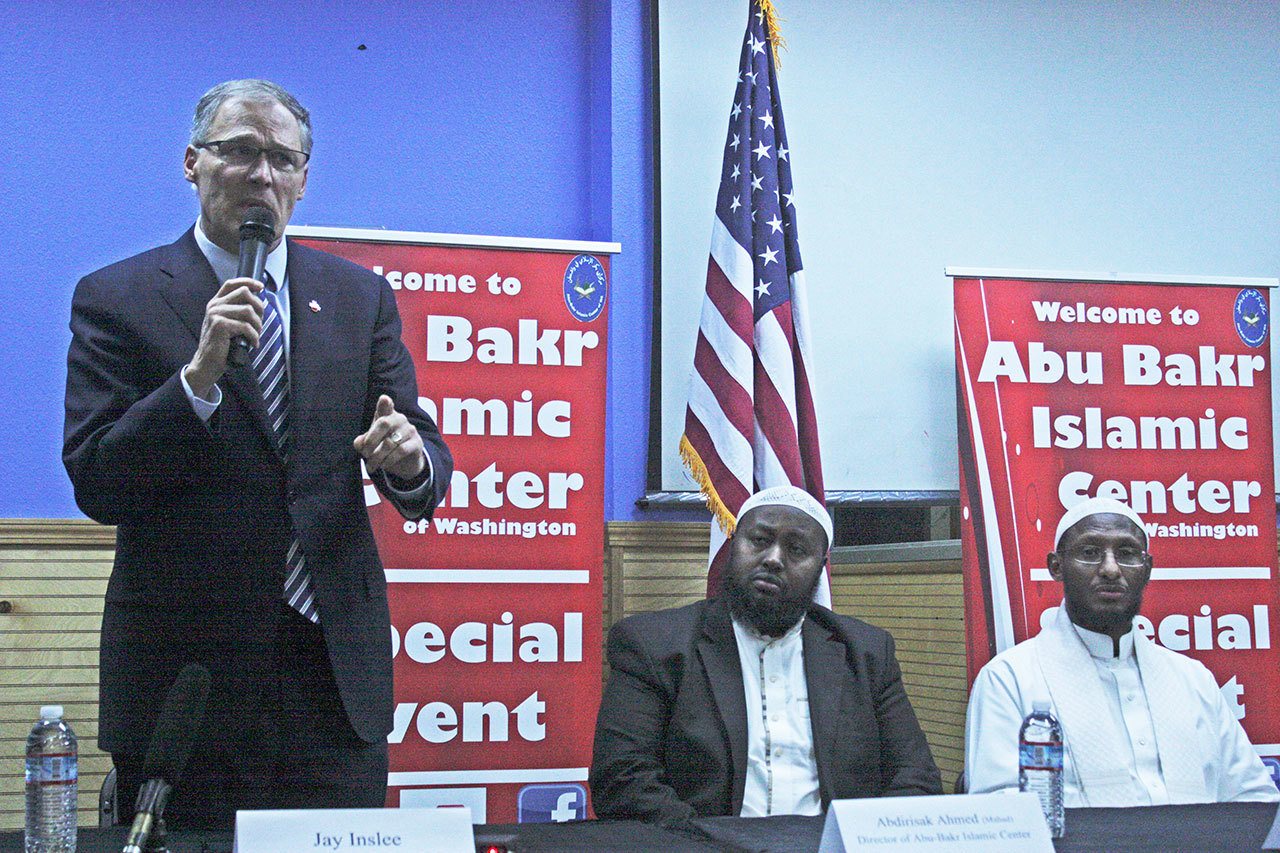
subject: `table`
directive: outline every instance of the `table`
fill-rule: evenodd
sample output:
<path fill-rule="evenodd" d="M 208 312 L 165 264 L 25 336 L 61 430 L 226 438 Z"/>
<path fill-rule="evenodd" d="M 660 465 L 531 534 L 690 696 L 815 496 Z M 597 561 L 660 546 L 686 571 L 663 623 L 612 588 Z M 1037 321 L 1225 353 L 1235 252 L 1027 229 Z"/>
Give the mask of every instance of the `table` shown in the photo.
<path fill-rule="evenodd" d="M 783 816 L 767 818 L 714 818 L 695 820 L 685 830 L 675 831 L 632 821 L 587 821 L 570 824 L 521 824 L 476 826 L 477 841 L 513 837 L 517 853 L 607 853 L 611 851 L 659 851 L 663 853 L 787 853 L 818 850 L 824 820 L 820 817 Z M 1227 803 L 1202 805 L 1101 809 L 1067 809 L 1067 836 L 1055 844 L 1056 851 L 1258 851 L 1277 813 L 1276 803 Z M 172 834 L 170 849 L 175 853 L 230 853 L 234 834 L 230 831 Z M 85 828 L 79 832 L 79 853 L 119 853 L 127 833 L 126 826 L 105 829 Z M 22 851 L 22 832 L 0 832 L 0 851 Z"/>
<path fill-rule="evenodd" d="M 1066 809 L 1066 837 L 1055 842 L 1055 851 L 1102 851 L 1130 853 L 1141 851 L 1259 851 L 1276 815 L 1278 805 L 1271 803 L 1223 803 L 1213 804 L 1132 808 Z M 786 851 L 816 851 L 822 838 L 823 818 L 785 816 L 769 818 L 714 818 L 695 821 L 697 828 L 710 840 L 735 853 Z"/>
<path fill-rule="evenodd" d="M 606 853 L 610 851 L 661 851 L 665 853 L 720 853 L 729 848 L 710 840 L 683 833 L 671 832 L 649 824 L 627 821 L 585 821 L 571 824 L 524 824 L 476 826 L 476 841 L 514 839 L 517 853 Z M 173 853 L 232 853 L 234 832 L 225 830 L 205 832 L 191 831 L 169 833 L 169 850 Z M 77 853 L 120 853 L 128 833 L 128 826 L 106 828 L 81 828 L 78 834 Z M 19 831 L 0 834 L 0 852 L 23 850 L 23 834 Z"/>

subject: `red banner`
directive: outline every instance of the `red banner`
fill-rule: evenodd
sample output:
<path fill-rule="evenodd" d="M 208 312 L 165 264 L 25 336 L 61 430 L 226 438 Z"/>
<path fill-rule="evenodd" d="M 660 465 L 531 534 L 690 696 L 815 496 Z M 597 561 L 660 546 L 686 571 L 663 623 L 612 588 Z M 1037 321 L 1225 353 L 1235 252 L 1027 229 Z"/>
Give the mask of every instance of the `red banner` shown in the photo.
<path fill-rule="evenodd" d="M 1064 509 L 1091 495 L 1124 501 L 1143 517 L 1155 566 L 1136 627 L 1156 643 L 1198 659 L 1213 671 L 1229 704 L 1262 755 L 1280 755 L 1280 721 L 1275 674 L 1280 663 L 1272 638 L 1272 618 L 1277 614 L 1277 549 L 1269 353 L 1269 289 L 1274 280 L 1217 280 L 1206 283 L 1134 283 L 1008 277 L 954 272 L 963 559 L 969 679 L 995 654 L 1039 632 L 1043 612 L 1061 602 L 1062 586 L 1050 579 L 1045 563 Z"/>
<path fill-rule="evenodd" d="M 586 778 L 601 681 L 601 603 L 608 256 L 613 244 L 553 244 L 553 248 L 485 248 L 435 244 L 436 235 L 394 234 L 293 228 L 307 245 L 341 256 L 383 275 L 393 287 L 403 324 L 403 339 L 416 364 L 421 405 L 433 416 L 454 455 L 455 469 L 448 494 L 431 521 L 407 522 L 367 484 L 366 499 L 390 587 L 396 704 L 391 736 L 388 806 L 468 805 L 476 822 L 552 821 L 586 817 Z"/>

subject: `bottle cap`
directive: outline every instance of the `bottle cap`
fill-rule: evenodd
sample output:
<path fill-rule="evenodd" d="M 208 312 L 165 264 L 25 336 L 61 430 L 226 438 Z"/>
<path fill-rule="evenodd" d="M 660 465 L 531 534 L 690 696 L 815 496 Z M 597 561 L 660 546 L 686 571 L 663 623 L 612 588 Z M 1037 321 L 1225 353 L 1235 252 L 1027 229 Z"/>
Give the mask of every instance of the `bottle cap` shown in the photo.
<path fill-rule="evenodd" d="M 59 705 L 43 705 L 40 710 L 40 716 L 42 720 L 58 720 L 62 718 L 63 714 L 63 706 Z"/>
<path fill-rule="evenodd" d="M 1033 712 L 1048 713 L 1052 705 L 1048 699 L 1040 698 L 1033 701 Z"/>

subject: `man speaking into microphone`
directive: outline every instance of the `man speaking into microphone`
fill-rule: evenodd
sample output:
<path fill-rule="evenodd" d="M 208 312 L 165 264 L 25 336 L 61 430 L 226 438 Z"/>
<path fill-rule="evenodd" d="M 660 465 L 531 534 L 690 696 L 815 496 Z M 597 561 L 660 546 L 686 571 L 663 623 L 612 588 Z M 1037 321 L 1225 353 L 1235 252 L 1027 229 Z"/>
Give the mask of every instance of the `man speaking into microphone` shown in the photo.
<path fill-rule="evenodd" d="M 380 490 L 408 519 L 430 515 L 448 485 L 453 461 L 432 420 L 419 408 L 414 366 L 400 339 L 401 324 L 389 284 L 369 270 L 283 239 L 284 229 L 306 188 L 312 143 L 310 115 L 289 92 L 266 80 L 236 80 L 214 86 L 198 102 L 182 171 L 199 196 L 199 219 L 177 240 L 83 277 L 73 296 L 63 457 L 81 510 L 100 522 L 118 525 L 115 563 L 106 594 L 101 640 L 99 745 L 115 760 L 122 819 L 128 819 L 144 774 L 145 754 L 165 695 L 184 664 L 201 663 L 213 677 L 207 708 L 191 761 L 164 814 L 171 827 L 230 827 L 237 809 L 382 806 L 387 775 L 386 736 L 392 725 L 392 673 L 386 586 L 363 501 L 361 459 Z M 255 238 L 267 243 L 261 277 L 241 277 L 241 252 L 253 252 Z"/>

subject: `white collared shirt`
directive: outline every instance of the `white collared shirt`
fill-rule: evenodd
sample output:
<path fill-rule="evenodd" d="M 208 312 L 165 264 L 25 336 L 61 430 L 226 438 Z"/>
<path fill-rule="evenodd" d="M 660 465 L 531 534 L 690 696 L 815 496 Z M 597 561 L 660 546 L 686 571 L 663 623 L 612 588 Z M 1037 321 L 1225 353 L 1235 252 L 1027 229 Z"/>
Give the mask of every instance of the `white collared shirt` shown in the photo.
<path fill-rule="evenodd" d="M 821 802 L 804 665 L 801 630 L 804 618 L 780 638 L 762 636 L 733 619 L 733 625 L 742 671 L 747 713 L 747 764 L 741 817 L 749 817 L 785 814 L 814 815 L 821 813 Z"/>
<path fill-rule="evenodd" d="M 1111 636 L 1094 632 L 1072 623 L 1073 627 L 1091 656 L 1108 701 L 1105 709 L 1098 709 L 1099 713 L 1109 713 L 1116 730 L 1126 732 L 1131 753 L 1128 762 L 1131 777 L 1146 793 L 1149 801 L 1139 805 L 1168 805 L 1170 801 L 1161 770 L 1154 725 L 1135 653 L 1132 629 L 1119 639 L 1119 656 L 1114 655 L 1114 643 Z"/>
<path fill-rule="evenodd" d="M 264 268 L 278 286 L 274 293 L 264 290 L 260 296 L 271 301 L 282 323 L 282 339 L 287 372 L 289 368 L 290 338 L 290 312 L 287 270 L 287 240 L 282 239 L 277 247 L 268 254 Z M 236 276 L 239 266 L 239 258 L 211 241 L 204 232 L 202 216 L 196 223 L 194 235 L 199 248 L 212 267 L 219 285 Z M 183 370 L 181 377 L 183 388 L 197 415 L 207 423 L 222 402 L 221 388 L 216 383 L 210 391 L 210 399 L 199 398 L 189 386 Z"/>

